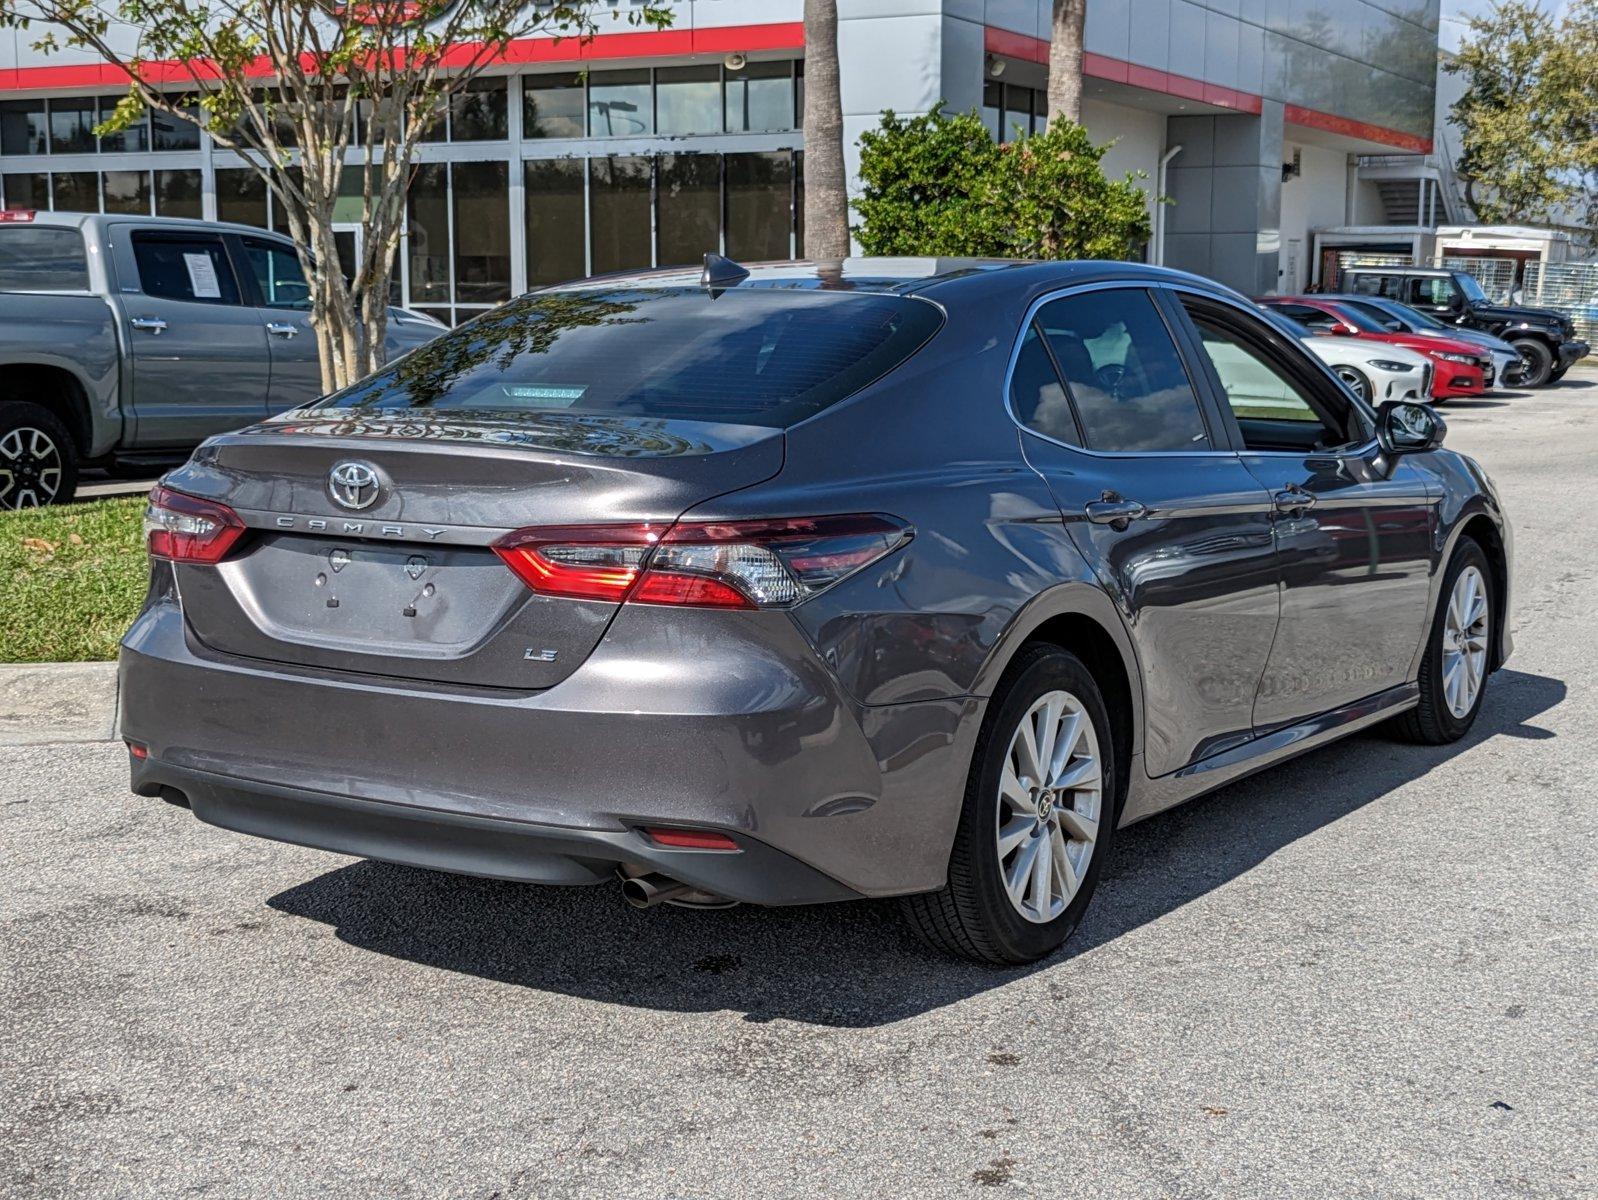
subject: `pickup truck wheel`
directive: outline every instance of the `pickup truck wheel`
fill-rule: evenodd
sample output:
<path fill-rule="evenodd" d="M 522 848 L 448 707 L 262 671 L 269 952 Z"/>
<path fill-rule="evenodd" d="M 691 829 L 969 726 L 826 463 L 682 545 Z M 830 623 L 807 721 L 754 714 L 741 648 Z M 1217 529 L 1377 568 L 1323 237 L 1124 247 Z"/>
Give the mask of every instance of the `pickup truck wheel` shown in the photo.
<path fill-rule="evenodd" d="M 25 402 L 0 403 L 0 509 L 13 510 L 69 502 L 74 495 L 78 479 L 77 454 L 68 431 L 50 411 L 38 405 Z"/>
<path fill-rule="evenodd" d="M 1546 345 L 1536 339 L 1524 338 L 1510 343 L 1520 355 L 1522 362 L 1522 371 L 1516 387 L 1532 389 L 1542 387 L 1550 382 L 1554 367 L 1553 355 Z"/>

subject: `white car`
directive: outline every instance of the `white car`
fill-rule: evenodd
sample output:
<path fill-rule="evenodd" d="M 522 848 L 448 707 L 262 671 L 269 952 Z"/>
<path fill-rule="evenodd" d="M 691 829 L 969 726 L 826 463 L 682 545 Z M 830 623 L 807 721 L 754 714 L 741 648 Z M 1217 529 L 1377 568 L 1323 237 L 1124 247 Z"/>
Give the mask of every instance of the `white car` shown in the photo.
<path fill-rule="evenodd" d="M 1433 369 L 1430 360 L 1420 352 L 1382 342 L 1323 334 L 1272 311 L 1273 316 L 1296 332 L 1309 350 L 1324 362 L 1362 399 L 1374 406 L 1384 401 L 1409 399 L 1430 404 Z"/>

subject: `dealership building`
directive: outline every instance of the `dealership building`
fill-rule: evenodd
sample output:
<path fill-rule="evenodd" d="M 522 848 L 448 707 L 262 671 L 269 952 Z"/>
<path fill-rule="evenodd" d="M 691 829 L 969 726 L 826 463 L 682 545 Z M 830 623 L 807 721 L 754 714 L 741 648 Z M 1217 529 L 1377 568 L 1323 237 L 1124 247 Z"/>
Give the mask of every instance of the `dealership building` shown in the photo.
<path fill-rule="evenodd" d="M 600 34 L 589 41 L 530 39 L 511 44 L 501 63 L 475 83 L 420 152 L 400 270 L 403 302 L 453 323 L 533 286 L 592 273 L 696 261 L 711 248 L 746 261 L 803 256 L 802 213 L 804 45 L 801 0 L 678 0 L 670 29 L 641 31 L 603 15 L 626 12 L 637 0 L 605 0 Z M 1148 260 L 1207 274 L 1249 292 L 1297 290 L 1314 277 L 1311 231 L 1381 222 L 1379 185 L 1363 166 L 1432 150 L 1439 0 L 1088 0 L 1084 118 L 1112 173 L 1141 172 L 1156 233 L 1142 253 Z M 110 138 L 92 132 L 121 94 L 115 71 L 80 51 L 36 52 L 39 26 L 0 32 L 0 207 L 176 215 L 282 226 L 259 179 L 230 152 L 214 148 L 192 125 L 160 116 Z M 839 0 L 839 48 L 847 154 L 884 108 L 915 115 L 938 105 L 978 110 L 998 137 L 1022 137 L 1042 123 L 1050 12 L 1049 0 Z M 344 202 L 341 250 L 358 254 L 359 189 Z"/>

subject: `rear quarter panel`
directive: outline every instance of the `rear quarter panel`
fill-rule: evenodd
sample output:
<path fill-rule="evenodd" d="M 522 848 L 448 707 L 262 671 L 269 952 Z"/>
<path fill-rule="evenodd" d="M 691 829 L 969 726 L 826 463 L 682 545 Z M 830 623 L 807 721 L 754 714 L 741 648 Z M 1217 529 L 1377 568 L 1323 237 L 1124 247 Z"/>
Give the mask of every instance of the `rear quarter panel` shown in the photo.
<path fill-rule="evenodd" d="M 88 434 L 87 457 L 96 457 L 110 451 L 121 437 L 122 425 L 119 397 L 122 359 L 115 314 L 107 299 L 94 294 L 0 293 L 0 371 L 15 366 L 43 366 L 64 370 L 76 380 L 87 402 Z"/>

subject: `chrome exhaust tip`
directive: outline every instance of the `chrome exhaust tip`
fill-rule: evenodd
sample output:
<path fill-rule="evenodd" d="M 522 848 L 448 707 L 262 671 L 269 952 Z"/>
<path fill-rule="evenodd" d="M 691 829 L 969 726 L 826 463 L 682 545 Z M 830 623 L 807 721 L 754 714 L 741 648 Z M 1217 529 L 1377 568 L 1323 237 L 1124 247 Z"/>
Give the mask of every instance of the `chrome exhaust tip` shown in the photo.
<path fill-rule="evenodd" d="M 690 886 L 658 873 L 649 873 L 644 875 L 630 876 L 621 881 L 622 894 L 627 903 L 638 909 L 645 909 L 686 895 L 694 890 Z"/>

